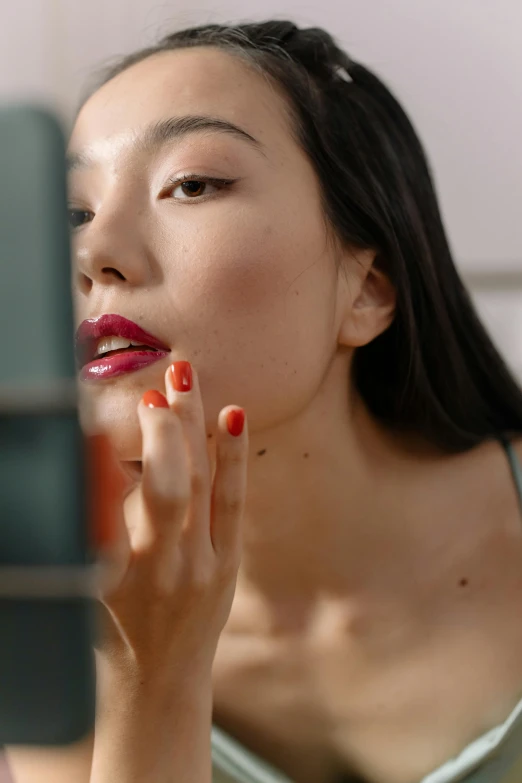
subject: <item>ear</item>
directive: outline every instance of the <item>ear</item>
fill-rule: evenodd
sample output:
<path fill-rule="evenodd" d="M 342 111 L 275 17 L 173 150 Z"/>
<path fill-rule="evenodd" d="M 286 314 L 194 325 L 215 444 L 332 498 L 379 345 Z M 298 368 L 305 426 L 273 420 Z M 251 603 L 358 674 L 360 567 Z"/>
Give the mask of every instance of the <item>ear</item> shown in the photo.
<path fill-rule="evenodd" d="M 385 270 L 385 264 L 375 251 L 362 250 L 350 255 L 339 275 L 338 305 L 341 316 L 338 335 L 338 342 L 347 347 L 359 347 L 369 343 L 388 328 L 393 320 L 396 308 L 396 291 Z"/>

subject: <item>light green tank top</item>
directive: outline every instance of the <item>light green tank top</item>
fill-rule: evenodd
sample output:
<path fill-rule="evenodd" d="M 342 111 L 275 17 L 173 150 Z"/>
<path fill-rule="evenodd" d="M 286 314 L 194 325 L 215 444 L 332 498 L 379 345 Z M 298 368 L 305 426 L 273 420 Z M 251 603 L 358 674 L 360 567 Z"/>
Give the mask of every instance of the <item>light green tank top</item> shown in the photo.
<path fill-rule="evenodd" d="M 522 783 L 522 698 L 504 723 L 492 729 L 465 747 L 459 755 L 424 777 L 419 783 Z M 254 754 L 214 724 L 212 728 L 212 741 L 213 783 L 294 783 L 289 778 Z M 519 497 L 522 514 L 522 468 L 509 440 L 501 440 L 506 451 Z M 351 783 L 348 774 L 345 779 L 334 783 Z"/>

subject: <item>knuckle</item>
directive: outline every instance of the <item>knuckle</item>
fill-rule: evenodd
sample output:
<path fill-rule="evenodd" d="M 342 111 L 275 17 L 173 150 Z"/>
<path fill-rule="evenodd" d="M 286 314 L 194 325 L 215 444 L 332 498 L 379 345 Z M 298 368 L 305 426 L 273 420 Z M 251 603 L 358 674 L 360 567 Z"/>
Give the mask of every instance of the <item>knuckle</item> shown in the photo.
<path fill-rule="evenodd" d="M 238 466 L 243 465 L 245 461 L 245 457 L 242 451 L 234 448 L 230 448 L 224 450 L 221 456 L 222 461 L 229 466 Z"/>
<path fill-rule="evenodd" d="M 204 595 L 210 588 L 212 580 L 211 579 L 207 569 L 202 568 L 200 565 L 193 565 L 190 570 L 190 585 L 191 593 L 198 596 Z"/>
<path fill-rule="evenodd" d="M 231 554 L 227 554 L 223 559 L 220 566 L 218 577 L 219 583 L 224 585 L 229 583 L 236 579 L 240 563 L 240 559 Z"/>
<path fill-rule="evenodd" d="M 194 426 L 199 425 L 200 416 L 198 410 L 190 404 L 189 405 L 176 407 L 175 412 L 176 410 L 177 415 L 182 419 L 185 425 Z"/>
<path fill-rule="evenodd" d="M 176 504 L 184 507 L 190 505 L 191 495 L 189 488 L 183 484 L 178 484 L 180 485 L 175 485 L 170 494 L 173 498 Z"/>
<path fill-rule="evenodd" d="M 153 513 L 162 510 L 167 514 L 175 507 L 180 507 L 185 508 L 190 502 L 190 490 L 184 483 L 167 481 L 151 480 L 143 487 L 144 499 L 148 511 Z"/>
<path fill-rule="evenodd" d="M 219 512 L 229 515 L 235 515 L 241 513 L 243 509 L 243 499 L 235 495 L 222 494 L 216 498 L 216 502 Z"/>
<path fill-rule="evenodd" d="M 173 436 L 179 431 L 179 423 L 174 416 L 164 415 L 166 416 L 156 416 L 151 424 L 155 437 L 161 440 L 163 440 Z"/>
<path fill-rule="evenodd" d="M 192 495 L 199 496 L 203 495 L 205 493 L 207 486 L 207 482 L 205 477 L 202 473 L 198 472 L 194 472 L 191 476 L 191 489 Z"/>
<path fill-rule="evenodd" d="M 191 494 L 182 489 L 180 489 L 171 493 L 170 497 L 175 508 L 179 512 L 180 509 L 185 510 L 189 507 L 191 499 L 190 495 Z"/>

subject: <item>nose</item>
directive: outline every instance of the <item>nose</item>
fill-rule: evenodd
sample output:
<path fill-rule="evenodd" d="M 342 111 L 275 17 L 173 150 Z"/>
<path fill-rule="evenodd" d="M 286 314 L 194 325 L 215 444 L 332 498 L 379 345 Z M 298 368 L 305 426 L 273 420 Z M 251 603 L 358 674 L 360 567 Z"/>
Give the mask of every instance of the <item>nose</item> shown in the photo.
<path fill-rule="evenodd" d="M 73 236 L 72 243 L 74 272 L 73 277 L 75 291 L 86 295 L 96 286 L 121 286 L 134 287 L 146 285 L 151 280 L 152 268 L 144 234 L 141 229 L 142 223 L 138 210 L 127 203 L 126 207 L 105 202 L 90 221 Z"/>

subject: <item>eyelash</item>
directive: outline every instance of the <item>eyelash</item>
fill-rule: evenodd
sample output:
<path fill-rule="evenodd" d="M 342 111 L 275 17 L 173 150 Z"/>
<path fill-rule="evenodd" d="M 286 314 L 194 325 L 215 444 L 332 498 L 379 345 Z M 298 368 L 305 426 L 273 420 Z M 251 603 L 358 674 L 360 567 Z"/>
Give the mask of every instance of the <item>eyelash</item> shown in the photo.
<path fill-rule="evenodd" d="M 194 182 L 205 184 L 210 184 L 222 189 L 235 183 L 237 180 L 214 178 L 196 174 L 188 174 L 181 177 L 174 178 L 170 178 L 162 192 L 165 197 L 173 191 L 177 187 L 184 184 Z M 84 215 L 93 214 L 86 210 L 68 208 L 69 219 L 74 215 L 82 214 Z M 201 197 L 195 196 L 191 198 L 190 196 L 185 199 L 173 199 L 179 201 L 197 201 L 206 200 L 214 196 Z M 71 230 L 76 230 L 86 224 L 82 223 L 78 226 L 71 226 Z M 91 220 L 85 222 L 92 222 L 92 217 Z"/>
<path fill-rule="evenodd" d="M 195 182 L 213 185 L 221 189 L 233 184 L 238 180 L 214 178 L 196 174 L 187 174 L 180 177 L 168 179 L 167 186 L 164 191 L 166 193 L 172 192 L 177 186 L 191 182 Z M 191 198 L 189 197 L 185 200 L 202 200 L 197 197 Z"/>

